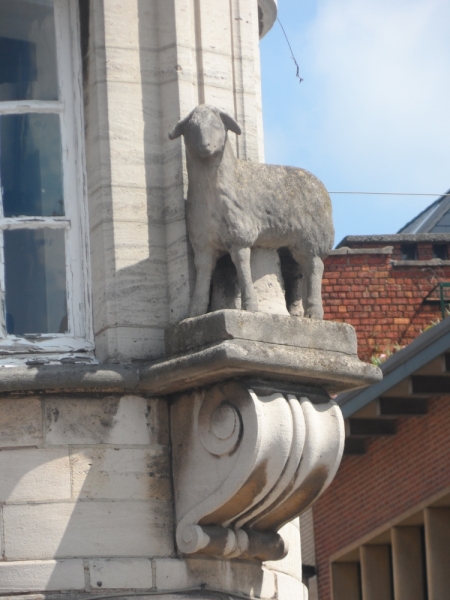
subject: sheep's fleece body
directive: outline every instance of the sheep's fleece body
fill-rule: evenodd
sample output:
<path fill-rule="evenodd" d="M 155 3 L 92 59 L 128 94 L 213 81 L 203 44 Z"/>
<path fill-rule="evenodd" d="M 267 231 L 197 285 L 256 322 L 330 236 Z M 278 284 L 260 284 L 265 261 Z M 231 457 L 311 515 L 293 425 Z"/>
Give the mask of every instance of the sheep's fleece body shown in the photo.
<path fill-rule="evenodd" d="M 241 133 L 239 125 L 228 115 L 215 107 L 200 105 L 178 124 L 170 134 L 171 139 L 184 134 L 189 181 L 186 213 L 188 233 L 194 250 L 197 278 L 196 285 L 190 308 L 190 317 L 206 313 L 208 307 L 211 276 L 218 258 L 228 251 L 236 267 L 241 290 L 243 307 L 257 312 L 257 301 L 251 277 L 250 254 L 252 247 L 273 248 L 287 247 L 301 268 L 304 284 L 298 281 L 297 294 L 293 306 L 302 306 L 305 316 L 322 319 L 321 282 L 323 271 L 323 260 L 332 248 L 334 236 L 330 198 L 323 184 L 310 172 L 297 168 L 260 164 L 236 159 L 228 138 L 228 132 Z"/>

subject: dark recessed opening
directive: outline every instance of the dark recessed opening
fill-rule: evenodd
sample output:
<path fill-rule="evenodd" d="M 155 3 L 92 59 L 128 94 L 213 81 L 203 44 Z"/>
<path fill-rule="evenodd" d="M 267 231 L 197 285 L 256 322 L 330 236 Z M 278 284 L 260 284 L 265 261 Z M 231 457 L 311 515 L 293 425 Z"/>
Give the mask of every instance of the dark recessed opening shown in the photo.
<path fill-rule="evenodd" d="M 443 260 L 447 260 L 448 258 L 448 252 L 447 245 L 445 244 L 433 244 L 433 258 L 435 258 Z"/>
<path fill-rule="evenodd" d="M 402 260 L 417 260 L 417 245 L 415 244 L 402 244 L 401 247 Z"/>

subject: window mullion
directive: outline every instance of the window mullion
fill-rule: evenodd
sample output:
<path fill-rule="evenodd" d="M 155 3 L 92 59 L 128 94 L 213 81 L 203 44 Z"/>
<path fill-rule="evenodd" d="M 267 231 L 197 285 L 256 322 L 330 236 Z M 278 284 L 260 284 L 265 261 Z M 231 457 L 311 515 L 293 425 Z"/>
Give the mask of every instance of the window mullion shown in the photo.
<path fill-rule="evenodd" d="M 70 229 L 66 229 L 67 250 L 66 254 L 67 272 L 68 313 L 70 330 L 75 336 L 85 337 L 92 342 L 92 325 L 88 307 L 89 301 L 87 282 L 89 277 L 88 264 L 89 249 L 87 230 L 86 182 L 84 157 L 83 152 L 84 129 L 82 111 L 82 79 L 79 43 L 77 5 L 67 0 L 55 0 L 56 41 L 58 56 L 58 66 L 61 100 L 64 105 L 64 111 L 60 114 L 61 126 L 62 151 L 66 216 L 70 223 Z"/>
<path fill-rule="evenodd" d="M 5 279 L 4 256 L 4 237 L 3 232 L 4 231 L 0 230 L 0 338 L 2 339 L 6 338 L 7 333 L 6 326 L 5 291 Z M 0 201 L 1 199 L 1 192 L 0 194 Z"/>

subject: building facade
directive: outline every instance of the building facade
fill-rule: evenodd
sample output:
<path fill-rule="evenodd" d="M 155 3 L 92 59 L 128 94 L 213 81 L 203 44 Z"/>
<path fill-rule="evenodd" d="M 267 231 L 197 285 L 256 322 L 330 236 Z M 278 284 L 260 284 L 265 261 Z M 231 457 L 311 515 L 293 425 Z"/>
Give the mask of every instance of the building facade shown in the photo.
<path fill-rule="evenodd" d="M 448 251 L 450 233 L 441 230 L 439 233 L 402 233 L 390 235 L 347 236 L 326 259 L 323 286 L 325 313 L 327 319 L 351 323 L 357 331 L 359 355 L 362 360 L 369 361 L 390 355 L 413 341 L 422 332 L 448 315 L 450 264 Z"/>
<path fill-rule="evenodd" d="M 45 598 L 148 595 L 180 597 L 225 595 L 272 599 L 307 598 L 302 576 L 298 515 L 331 483 L 343 452 L 343 419 L 330 394 L 380 379 L 378 370 L 357 360 L 355 331 L 347 325 L 291 318 L 285 306 L 283 315 L 224 310 L 186 321 L 195 275 L 192 251 L 186 231 L 185 209 L 188 181 L 182 137 L 169 141 L 168 132 L 198 104 L 212 104 L 243 128 L 239 137 L 219 126 L 239 159 L 256 162 L 263 160 L 259 51 L 259 38 L 270 30 L 276 16 L 276 0 L 0 0 L 0 151 L 2 261 L 0 271 L 2 306 L 0 333 L 0 596 L 39 594 Z M 281 268 L 274 250 L 272 280 Z"/>
<path fill-rule="evenodd" d="M 384 377 L 382 382 L 362 390 L 342 394 L 338 400 L 346 421 L 346 447 L 344 459 L 335 481 L 313 507 L 317 580 L 320 600 L 349 600 L 445 600 L 449 588 L 450 506 L 449 438 L 450 408 L 450 378 L 449 373 L 450 321 L 446 319 L 419 336 L 416 340 L 387 360 L 382 366 Z"/>
<path fill-rule="evenodd" d="M 426 600 L 445 600 L 450 584 L 448 573 L 450 538 L 450 478 L 448 470 L 450 397 L 449 356 L 450 345 L 448 312 L 449 260 L 448 198 L 445 194 L 394 235 L 347 236 L 327 258 L 324 280 L 325 309 L 328 318 L 352 323 L 357 331 L 360 358 L 382 364 L 383 381 L 368 388 L 342 394 L 336 397 L 345 418 L 346 432 L 344 459 L 334 482 L 313 508 L 301 517 L 310 533 L 304 555 L 308 555 L 310 580 L 321 600 Z"/>

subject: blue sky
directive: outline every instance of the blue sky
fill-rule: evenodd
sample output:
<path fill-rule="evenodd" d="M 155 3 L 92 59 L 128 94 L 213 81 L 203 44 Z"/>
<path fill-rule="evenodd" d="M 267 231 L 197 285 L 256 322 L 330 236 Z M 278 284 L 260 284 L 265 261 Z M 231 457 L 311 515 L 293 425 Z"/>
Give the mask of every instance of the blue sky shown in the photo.
<path fill-rule="evenodd" d="M 371 191 L 445 193 L 450 186 L 450 0 L 283 0 L 279 0 L 279 17 L 287 33 L 304 80 L 300 85 L 295 76 L 295 66 L 278 23 L 261 42 L 263 104 L 266 162 L 291 165 L 306 168 L 322 179 L 329 191 Z M 437 197 L 332 195 L 337 243 L 346 235 L 394 233 Z"/>

